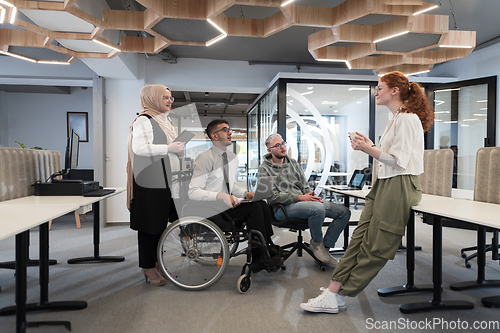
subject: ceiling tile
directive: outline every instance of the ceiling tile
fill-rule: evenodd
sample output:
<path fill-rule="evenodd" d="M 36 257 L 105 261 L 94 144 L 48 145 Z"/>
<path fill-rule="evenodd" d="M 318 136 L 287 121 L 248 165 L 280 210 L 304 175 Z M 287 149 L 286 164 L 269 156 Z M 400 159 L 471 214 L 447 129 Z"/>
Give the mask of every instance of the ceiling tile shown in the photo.
<path fill-rule="evenodd" d="M 200 42 L 206 42 L 221 34 L 218 30 L 205 20 L 188 20 L 164 18 L 152 28 L 154 30 L 170 40 L 177 41 Z"/>
<path fill-rule="evenodd" d="M 20 11 L 33 21 L 36 25 L 55 32 L 71 32 L 90 33 L 94 30 L 95 26 L 67 12 L 25 9 L 21 9 Z"/>
<path fill-rule="evenodd" d="M 239 5 L 235 5 L 223 12 L 229 17 L 238 17 L 236 18 L 242 17 L 242 11 L 245 18 L 264 19 L 280 11 L 280 9 L 276 7 L 252 6 Z"/>

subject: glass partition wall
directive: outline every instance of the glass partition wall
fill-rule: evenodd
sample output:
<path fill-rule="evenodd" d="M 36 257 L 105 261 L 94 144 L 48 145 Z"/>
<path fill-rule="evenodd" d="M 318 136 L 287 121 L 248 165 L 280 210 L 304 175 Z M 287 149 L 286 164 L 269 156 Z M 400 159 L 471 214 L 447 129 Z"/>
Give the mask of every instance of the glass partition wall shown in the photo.
<path fill-rule="evenodd" d="M 495 146 L 496 102 L 496 77 L 458 82 L 451 84 L 431 86 L 430 90 L 434 97 L 433 103 L 435 114 L 435 121 L 431 136 L 433 143 L 427 148 L 436 149 L 444 149 L 449 148 L 453 150 L 454 154 L 452 187 L 463 190 L 474 190 L 474 184 L 476 153 L 482 147 Z"/>
<path fill-rule="evenodd" d="M 372 158 L 365 154 L 351 149 L 347 133 L 355 130 L 368 136 L 379 146 L 380 137 L 392 115 L 388 107 L 375 105 L 374 90 L 377 82 L 320 80 L 308 79 L 287 79 L 281 78 L 276 81 L 272 87 L 255 101 L 248 114 L 249 137 L 248 142 L 249 188 L 255 190 L 258 167 L 267 151 L 264 142 L 268 135 L 275 132 L 280 133 L 287 142 L 288 156 L 296 159 L 303 169 L 308 179 L 317 180 L 316 185 L 348 180 L 354 170 L 372 166 Z M 435 113 L 435 124 L 425 136 L 425 149 L 452 148 L 455 153 L 453 180 L 453 188 L 473 190 L 476 152 L 480 148 L 486 146 L 495 146 L 496 128 L 496 102 L 497 76 L 443 84 L 424 84 Z M 316 194 L 320 191 L 316 186 Z"/>
<path fill-rule="evenodd" d="M 362 169 L 370 166 L 371 160 L 368 155 L 351 149 L 348 132 L 355 131 L 374 137 L 374 126 L 369 123 L 374 120 L 374 104 L 370 98 L 370 93 L 376 82 L 279 79 L 274 85 L 256 101 L 248 114 L 248 122 L 257 135 L 249 137 L 248 150 L 253 149 L 254 161 L 249 160 L 249 188 L 253 190 L 255 186 L 256 175 L 253 174 L 262 162 L 267 150 L 264 143 L 269 134 L 278 132 L 287 142 L 288 156 L 294 158 L 302 167 L 308 180 L 316 180 L 315 186 L 333 182 L 345 182 L 355 169 Z M 315 190 L 318 195 L 321 190 L 316 186 Z M 255 137 L 259 138 L 258 142 L 252 142 Z M 257 153 L 258 159 L 254 158 Z"/>

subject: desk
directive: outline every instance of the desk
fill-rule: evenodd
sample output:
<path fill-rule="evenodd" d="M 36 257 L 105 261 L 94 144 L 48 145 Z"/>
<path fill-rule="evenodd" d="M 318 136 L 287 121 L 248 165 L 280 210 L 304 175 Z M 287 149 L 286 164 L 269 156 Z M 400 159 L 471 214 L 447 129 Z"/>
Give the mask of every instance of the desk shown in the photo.
<path fill-rule="evenodd" d="M 48 302 L 48 272 L 49 268 L 48 255 L 49 239 L 48 221 L 92 203 L 94 211 L 94 257 L 70 259 L 67 263 L 98 262 L 114 262 L 123 261 L 125 257 L 103 257 L 99 255 L 99 202 L 124 191 L 124 188 L 119 188 L 113 193 L 100 197 L 66 196 L 31 196 L 0 202 L 0 213 L 2 217 L 0 224 L 0 240 L 16 234 L 16 306 L 7 307 L 0 310 L 0 315 L 17 314 L 17 332 L 24 332 L 26 327 L 26 311 L 48 311 L 77 310 L 86 308 L 87 303 L 83 301 Z M 26 305 L 26 267 L 28 230 L 40 224 L 40 302 Z M 45 324 L 70 324 L 67 322 L 46 322 Z M 30 323 L 31 326 L 41 323 Z M 24 254 L 24 259 L 19 257 Z M 25 248 L 20 249 L 21 245 Z"/>
<path fill-rule="evenodd" d="M 46 206 L 42 205 L 30 207 L 20 210 L 18 205 L 10 204 L 9 201 L 0 203 L 0 240 L 16 235 L 16 266 L 16 332 L 25 332 L 27 326 L 38 326 L 42 324 L 62 324 L 67 326 L 70 322 L 33 322 L 28 324 L 26 320 L 27 279 L 27 242 L 29 229 L 44 224 L 45 224 L 48 231 L 48 221 L 73 211 L 79 206 L 65 204 Z"/>
<path fill-rule="evenodd" d="M 342 194 L 344 197 L 344 206 L 348 208 L 349 209 L 350 202 L 350 198 L 351 196 L 355 198 L 362 199 L 364 199 L 369 192 L 369 190 L 339 190 L 327 185 L 321 185 L 318 187 L 328 191 L 334 192 L 338 194 Z M 343 250 L 345 251 L 347 248 L 349 241 L 349 224 L 347 224 L 343 232 L 344 237 L 344 241 Z"/>
<path fill-rule="evenodd" d="M 428 302 L 423 302 L 406 304 L 400 305 L 400 311 L 404 313 L 410 313 L 440 309 L 473 309 L 473 304 L 469 302 L 459 301 L 441 301 L 441 294 L 442 272 L 442 217 L 468 222 L 476 225 L 478 229 L 478 280 L 469 282 L 459 283 L 452 285 L 452 290 L 458 290 L 490 286 L 496 286 L 500 285 L 500 280 L 488 281 L 484 280 L 485 267 L 485 228 L 488 227 L 496 229 L 500 229 L 500 222 L 497 218 L 500 214 L 500 205 L 475 201 L 461 200 L 446 197 L 427 195 L 423 195 L 422 200 L 417 206 L 413 207 L 413 211 L 425 213 L 434 216 L 433 231 L 433 299 Z"/>

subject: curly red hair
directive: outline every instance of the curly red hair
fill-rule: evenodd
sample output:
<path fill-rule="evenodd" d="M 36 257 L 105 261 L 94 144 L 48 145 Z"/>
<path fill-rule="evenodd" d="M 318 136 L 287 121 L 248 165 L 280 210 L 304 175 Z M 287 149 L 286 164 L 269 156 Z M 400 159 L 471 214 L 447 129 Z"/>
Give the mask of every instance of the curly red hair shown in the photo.
<path fill-rule="evenodd" d="M 384 75 L 379 80 L 386 83 L 389 88 L 399 87 L 400 96 L 404 103 L 404 106 L 402 112 L 408 112 L 417 114 L 422 123 L 422 125 L 425 133 L 430 129 L 434 122 L 434 113 L 429 104 L 428 99 L 422 88 L 418 83 L 412 82 L 410 83 L 407 77 L 401 72 L 394 71 Z"/>

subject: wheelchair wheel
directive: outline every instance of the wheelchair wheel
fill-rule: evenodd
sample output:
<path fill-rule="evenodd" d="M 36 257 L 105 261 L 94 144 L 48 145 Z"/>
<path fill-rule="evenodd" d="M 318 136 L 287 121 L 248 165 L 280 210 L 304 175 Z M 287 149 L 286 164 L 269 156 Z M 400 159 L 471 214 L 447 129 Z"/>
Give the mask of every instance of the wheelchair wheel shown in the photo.
<path fill-rule="evenodd" d="M 161 236 L 158 246 L 158 256 L 160 267 L 164 276 L 166 276 L 170 282 L 186 290 L 200 290 L 208 287 L 216 283 L 223 275 L 228 266 L 230 256 L 228 244 L 224 234 L 217 225 L 212 222 L 202 218 L 196 217 L 185 217 L 168 226 Z"/>
<path fill-rule="evenodd" d="M 246 274 L 242 274 L 239 278 L 237 282 L 237 288 L 240 293 L 246 293 L 249 289 L 251 285 L 251 277 Z"/>

